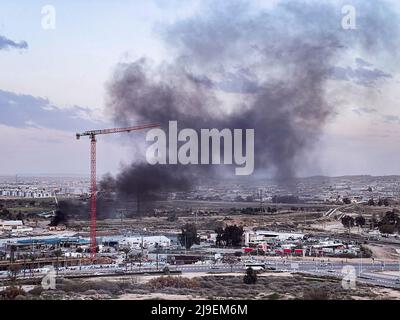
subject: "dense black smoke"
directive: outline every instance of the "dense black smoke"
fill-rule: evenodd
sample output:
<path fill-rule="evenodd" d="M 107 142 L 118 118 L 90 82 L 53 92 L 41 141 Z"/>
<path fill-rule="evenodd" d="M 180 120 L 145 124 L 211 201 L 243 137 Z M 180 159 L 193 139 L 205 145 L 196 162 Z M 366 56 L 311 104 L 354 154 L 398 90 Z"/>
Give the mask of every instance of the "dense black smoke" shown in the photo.
<path fill-rule="evenodd" d="M 60 200 L 57 205 L 57 209 L 54 216 L 51 221 L 49 225 L 52 226 L 56 226 L 60 224 L 64 224 L 66 225 L 71 217 L 80 216 L 88 216 L 88 211 L 85 206 L 84 207 L 81 203 L 74 201 L 70 201 Z"/>
<path fill-rule="evenodd" d="M 60 211 L 61 210 L 57 210 L 51 220 L 49 224 L 49 226 L 57 226 L 60 224 L 67 224 L 68 218 L 68 214 Z"/>
<path fill-rule="evenodd" d="M 200 14 L 165 27 L 162 35 L 173 60 L 156 65 L 144 57 L 132 63 L 119 64 L 108 87 L 109 95 L 108 111 L 118 125 L 130 125 L 133 120 L 137 123 L 150 123 L 157 122 L 166 128 L 169 120 L 177 120 L 180 128 L 255 129 L 255 167 L 258 172 L 265 171 L 272 173 L 277 179 L 286 180 L 295 177 L 305 155 L 318 139 L 328 118 L 335 114 L 334 106 L 330 105 L 326 96 L 327 83 L 338 60 L 353 49 L 369 54 L 393 49 L 393 42 L 398 39 L 398 27 L 391 18 L 394 14 L 386 4 L 375 4 L 364 1 L 353 1 L 358 13 L 356 30 L 344 30 L 341 25 L 341 5 L 315 1 L 282 1 L 271 9 L 256 10 L 246 1 L 206 1 L 210 5 Z M 187 189 L 196 177 L 215 177 L 216 166 L 146 165 L 135 159 L 135 163 L 123 169 L 114 182 L 116 190 L 124 195 L 139 194 L 146 195 L 160 190 L 176 188 Z"/>
<path fill-rule="evenodd" d="M 173 167 L 165 171 L 163 166 L 150 166 L 141 162 L 140 164 L 133 164 L 127 168 L 119 175 L 118 175 L 116 180 L 117 190 L 120 195 L 128 197 L 134 193 L 143 199 L 156 196 L 156 193 L 160 191 L 173 191 L 179 188 L 187 189 L 191 185 L 190 180 L 194 178 L 191 177 L 189 172 L 180 172 L 180 168 L 176 167 Z"/>
<path fill-rule="evenodd" d="M 90 218 L 90 199 L 89 197 L 85 199 L 64 200 L 60 200 L 57 206 L 54 217 L 50 220 L 49 226 L 56 226 L 60 224 L 68 225 L 69 220 L 83 219 L 85 220 Z M 96 214 L 98 219 L 114 218 L 118 209 L 122 206 L 123 207 L 127 207 L 127 203 L 120 203 L 117 198 L 112 196 L 108 192 L 102 191 L 97 194 L 97 207 Z M 132 213 L 134 212 L 132 209 Z"/>

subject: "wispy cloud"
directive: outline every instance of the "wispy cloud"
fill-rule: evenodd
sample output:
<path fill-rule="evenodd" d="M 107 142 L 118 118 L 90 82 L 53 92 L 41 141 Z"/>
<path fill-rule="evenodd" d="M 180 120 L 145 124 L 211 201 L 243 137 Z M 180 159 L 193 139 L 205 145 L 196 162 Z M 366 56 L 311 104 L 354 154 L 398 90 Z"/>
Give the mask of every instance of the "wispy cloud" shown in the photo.
<path fill-rule="evenodd" d="M 93 120 L 91 109 L 78 106 L 74 106 L 67 108 L 60 108 L 51 104 L 48 99 L 37 97 L 30 95 L 22 95 L 11 92 L 0 90 L 0 124 L 20 128 L 32 127 L 41 128 L 48 128 L 69 131 L 73 131 L 91 128 L 95 127 L 100 124 L 100 121 Z"/>
<path fill-rule="evenodd" d="M 386 123 L 399 123 L 400 125 L 400 116 L 396 115 L 392 115 L 388 114 L 387 115 L 383 115 L 383 118 Z"/>
<path fill-rule="evenodd" d="M 28 43 L 25 41 L 21 41 L 17 42 L 7 38 L 4 36 L 0 35 L 0 50 L 15 49 L 27 49 L 28 47 Z"/>
<path fill-rule="evenodd" d="M 347 81 L 351 81 L 359 85 L 366 86 L 373 86 L 379 80 L 386 78 L 392 78 L 392 75 L 385 72 L 379 69 L 374 68 L 372 64 L 360 58 L 355 59 L 356 65 L 354 68 L 349 66 L 345 67 L 341 67 L 337 66 L 331 69 L 331 77 L 336 80 Z"/>
<path fill-rule="evenodd" d="M 358 107 L 360 108 L 356 108 L 352 109 L 353 112 L 360 116 L 364 114 L 369 114 L 376 113 L 377 111 L 377 110 L 373 108 L 363 107 Z"/>

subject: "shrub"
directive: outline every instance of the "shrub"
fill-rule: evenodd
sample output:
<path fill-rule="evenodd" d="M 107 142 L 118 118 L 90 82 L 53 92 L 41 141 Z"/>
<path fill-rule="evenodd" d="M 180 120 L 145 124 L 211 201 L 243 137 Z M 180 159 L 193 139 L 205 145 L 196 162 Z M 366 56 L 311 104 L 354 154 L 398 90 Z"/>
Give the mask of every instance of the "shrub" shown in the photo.
<path fill-rule="evenodd" d="M 13 300 L 17 297 L 19 296 L 23 296 L 27 293 L 20 287 L 12 286 L 10 286 L 1 291 L 0 294 L 0 299 L 7 300 Z"/>
<path fill-rule="evenodd" d="M 277 293 L 273 293 L 269 295 L 266 297 L 270 300 L 278 300 L 280 297 L 281 296 Z"/>
<path fill-rule="evenodd" d="M 87 295 L 96 295 L 99 293 L 95 290 L 91 289 L 86 291 L 82 294 Z"/>
<path fill-rule="evenodd" d="M 189 289 L 194 288 L 198 288 L 200 285 L 198 280 L 196 279 L 192 279 L 186 278 L 179 276 L 162 276 L 150 280 L 148 283 L 149 286 L 154 289 L 158 289 L 167 287 L 178 288 L 187 288 Z"/>
<path fill-rule="evenodd" d="M 255 284 L 257 281 L 257 273 L 251 268 L 247 268 L 246 273 L 243 279 L 244 283 L 249 284 Z"/>
<path fill-rule="evenodd" d="M 31 290 L 30 289 L 29 294 L 35 295 L 39 295 L 38 296 L 43 292 L 43 288 L 40 286 L 36 286 Z"/>
<path fill-rule="evenodd" d="M 328 291 L 323 288 L 315 288 L 313 289 L 309 289 L 303 292 L 303 299 L 306 300 L 327 300 L 329 299 L 329 295 Z"/>
<path fill-rule="evenodd" d="M 167 266 L 163 268 L 163 272 L 165 275 L 169 275 L 170 274 L 170 270 Z"/>

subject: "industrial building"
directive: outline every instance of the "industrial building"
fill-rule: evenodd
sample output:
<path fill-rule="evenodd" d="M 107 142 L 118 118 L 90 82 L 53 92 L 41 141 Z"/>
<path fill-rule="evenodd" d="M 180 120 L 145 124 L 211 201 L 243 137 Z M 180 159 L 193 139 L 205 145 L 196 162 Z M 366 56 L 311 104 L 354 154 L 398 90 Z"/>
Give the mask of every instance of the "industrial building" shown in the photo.
<path fill-rule="evenodd" d="M 15 234 L 20 233 L 29 232 L 33 231 L 33 228 L 31 227 L 24 226 L 23 221 L 19 220 L 0 220 L 0 232 L 10 232 L 11 234 Z"/>
<path fill-rule="evenodd" d="M 245 240 L 245 244 L 246 246 L 257 245 L 274 241 L 300 240 L 304 238 L 304 234 L 300 233 L 292 233 L 278 232 L 262 230 L 256 230 L 258 231 L 245 232 L 244 234 Z"/>
<path fill-rule="evenodd" d="M 118 244 L 122 246 L 128 246 L 135 249 L 140 249 L 141 247 L 146 248 L 154 248 L 158 247 L 163 248 L 167 248 L 171 246 L 171 239 L 170 239 L 165 236 L 134 236 L 132 237 L 125 237 L 122 239 L 118 241 Z"/>

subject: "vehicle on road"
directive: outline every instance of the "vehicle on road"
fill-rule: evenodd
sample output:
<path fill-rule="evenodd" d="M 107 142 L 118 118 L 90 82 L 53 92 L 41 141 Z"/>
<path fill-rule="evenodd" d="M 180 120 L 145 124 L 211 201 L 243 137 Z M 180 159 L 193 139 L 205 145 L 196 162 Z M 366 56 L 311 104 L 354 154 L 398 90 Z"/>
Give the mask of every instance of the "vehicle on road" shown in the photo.
<path fill-rule="evenodd" d="M 265 270 L 265 264 L 263 263 L 245 263 L 246 270 L 247 268 L 251 268 L 256 271 L 260 271 Z"/>

